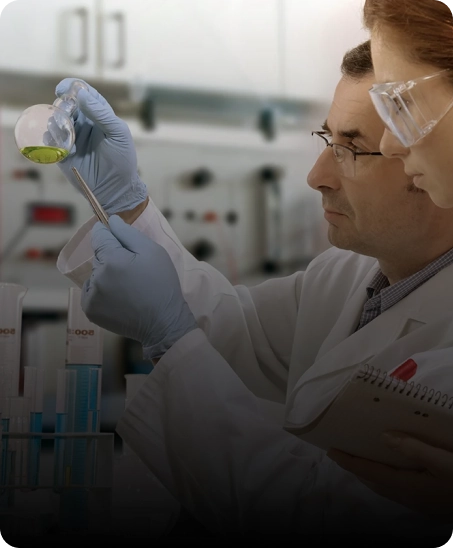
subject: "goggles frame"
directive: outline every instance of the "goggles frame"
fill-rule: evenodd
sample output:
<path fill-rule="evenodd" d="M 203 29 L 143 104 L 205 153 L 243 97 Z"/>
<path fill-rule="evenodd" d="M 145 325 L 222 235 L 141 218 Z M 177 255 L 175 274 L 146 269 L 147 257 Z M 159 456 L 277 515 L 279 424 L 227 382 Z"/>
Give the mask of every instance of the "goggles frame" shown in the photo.
<path fill-rule="evenodd" d="M 425 119 L 425 124 L 418 123 L 409 109 L 405 100 L 402 96 L 424 82 L 443 76 L 453 69 L 444 69 L 432 74 L 403 82 L 391 82 L 380 84 L 374 84 L 369 91 L 372 101 L 379 115 L 387 127 L 391 132 L 401 143 L 404 147 L 408 148 L 417 143 L 433 130 L 439 121 L 450 111 L 453 106 L 453 98 L 448 106 L 441 115 L 435 119 L 431 116 L 426 116 L 418 104 L 414 101 L 414 105 L 420 114 Z"/>

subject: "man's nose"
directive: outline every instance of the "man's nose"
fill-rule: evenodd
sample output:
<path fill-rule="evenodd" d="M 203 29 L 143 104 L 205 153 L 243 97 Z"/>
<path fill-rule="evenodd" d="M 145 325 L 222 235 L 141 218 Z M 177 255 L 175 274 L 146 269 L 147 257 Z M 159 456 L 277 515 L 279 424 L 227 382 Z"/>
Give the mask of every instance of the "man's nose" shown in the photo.
<path fill-rule="evenodd" d="M 341 182 L 338 174 L 338 170 L 333 156 L 333 152 L 330 147 L 327 147 L 321 154 L 307 177 L 307 182 L 310 187 L 315 190 L 321 191 L 322 188 L 326 188 L 337 189 L 341 187 Z"/>
<path fill-rule="evenodd" d="M 401 158 L 405 156 L 409 153 L 409 149 L 403 146 L 397 137 L 394 136 L 392 132 L 387 129 L 385 129 L 380 145 L 380 150 L 385 157 L 390 158 Z"/>

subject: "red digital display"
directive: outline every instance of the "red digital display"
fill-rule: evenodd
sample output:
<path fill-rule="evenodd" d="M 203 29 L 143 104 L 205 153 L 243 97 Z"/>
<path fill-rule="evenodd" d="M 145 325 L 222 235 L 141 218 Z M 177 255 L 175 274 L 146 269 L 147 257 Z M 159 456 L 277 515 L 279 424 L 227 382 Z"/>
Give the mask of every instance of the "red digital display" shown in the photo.
<path fill-rule="evenodd" d="M 29 204 L 28 217 L 28 224 L 53 225 L 71 225 L 73 221 L 73 210 L 72 206 L 45 204 Z"/>

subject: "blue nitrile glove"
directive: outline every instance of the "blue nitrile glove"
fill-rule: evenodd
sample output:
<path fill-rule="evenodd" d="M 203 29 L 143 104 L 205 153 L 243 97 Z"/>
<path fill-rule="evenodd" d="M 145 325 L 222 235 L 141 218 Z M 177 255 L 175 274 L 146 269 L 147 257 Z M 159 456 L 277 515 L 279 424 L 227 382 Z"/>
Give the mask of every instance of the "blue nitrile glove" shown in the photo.
<path fill-rule="evenodd" d="M 80 187 L 71 169 L 72 165 L 78 170 L 108 215 L 132 209 L 144 201 L 148 195 L 147 188 L 138 175 L 136 151 L 130 131 L 126 123 L 115 115 L 111 106 L 94 88 L 88 86 L 90 91 L 80 89 L 77 96 L 79 107 L 74 114 L 76 138 L 76 142 L 69 156 L 57 164 L 71 184 L 80 191 Z M 56 95 L 60 96 L 69 91 L 74 78 L 66 78 L 56 86 Z"/>
<path fill-rule="evenodd" d="M 145 359 L 161 357 L 170 347 L 187 333 L 198 327 L 196 321 L 183 296 L 177 272 L 166 250 L 115 215 L 109 219 L 110 230 L 99 222 L 92 229 L 92 244 L 95 255 L 91 278 L 85 282 L 82 293 L 82 308 L 90 321 L 112 332 L 138 341 L 143 345 Z"/>

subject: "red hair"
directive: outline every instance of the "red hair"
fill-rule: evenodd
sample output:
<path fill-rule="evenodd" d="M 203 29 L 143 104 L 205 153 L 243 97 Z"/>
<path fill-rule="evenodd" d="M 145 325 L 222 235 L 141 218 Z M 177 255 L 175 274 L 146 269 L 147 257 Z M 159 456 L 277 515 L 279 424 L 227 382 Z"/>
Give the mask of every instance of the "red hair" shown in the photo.
<path fill-rule="evenodd" d="M 403 45 L 407 43 L 408 57 L 416 62 L 432 65 L 441 69 L 453 69 L 453 19 L 451 11 L 443 2 L 436 0 L 366 0 L 364 8 L 364 23 L 366 28 L 372 32 L 384 32 L 389 31 L 394 32 Z"/>

